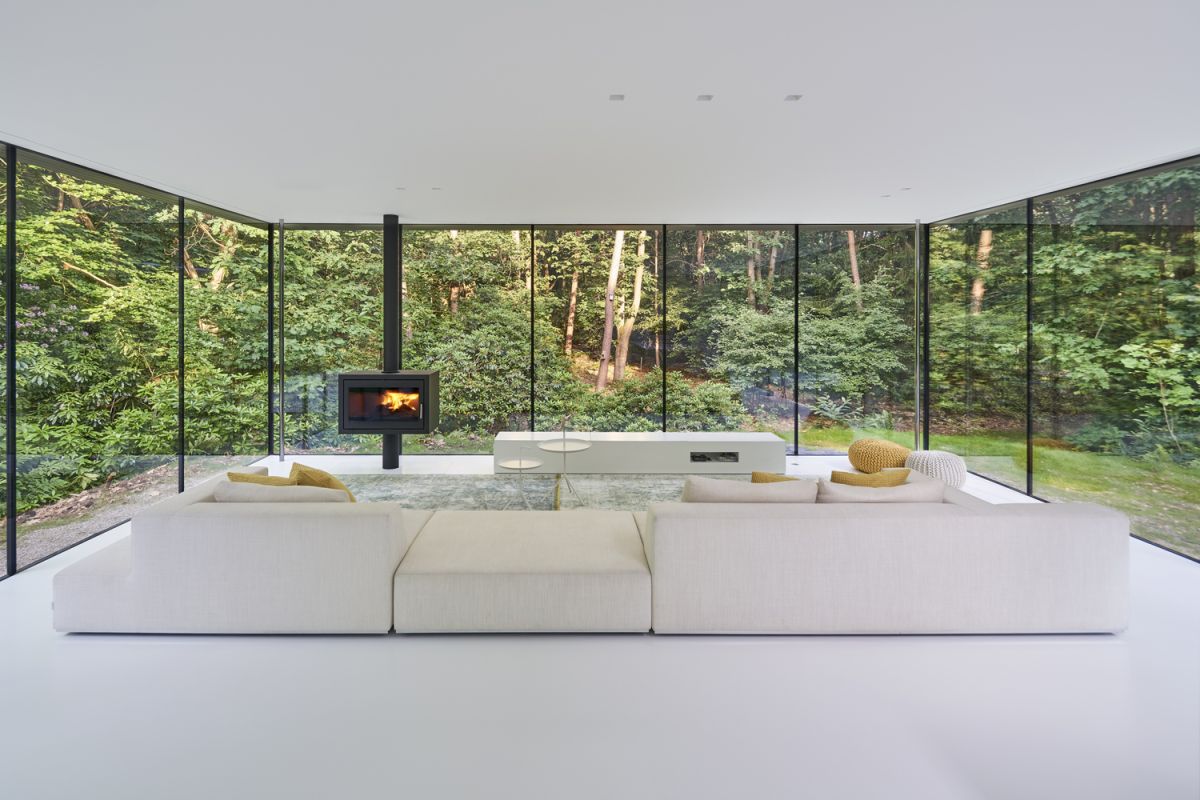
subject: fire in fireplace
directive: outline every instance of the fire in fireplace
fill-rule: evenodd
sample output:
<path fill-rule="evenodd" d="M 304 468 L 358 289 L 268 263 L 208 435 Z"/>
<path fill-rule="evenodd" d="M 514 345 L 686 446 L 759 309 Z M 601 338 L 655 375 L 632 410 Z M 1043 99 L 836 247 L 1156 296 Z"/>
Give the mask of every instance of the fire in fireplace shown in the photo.
<path fill-rule="evenodd" d="M 405 371 L 392 373 L 347 373 L 339 375 L 339 433 L 429 433 L 437 426 L 438 408 L 438 388 L 437 373 Z"/>

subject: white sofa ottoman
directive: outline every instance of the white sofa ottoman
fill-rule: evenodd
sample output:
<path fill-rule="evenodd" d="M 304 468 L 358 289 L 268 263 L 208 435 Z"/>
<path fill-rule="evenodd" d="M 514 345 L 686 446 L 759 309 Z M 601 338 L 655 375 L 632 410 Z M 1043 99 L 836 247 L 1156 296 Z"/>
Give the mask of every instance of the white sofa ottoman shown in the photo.
<path fill-rule="evenodd" d="M 648 632 L 651 621 L 651 580 L 640 533 L 633 513 L 616 511 L 584 510 L 576 511 L 437 511 L 425 525 L 396 572 L 394 594 L 394 626 L 397 633 L 472 632 Z"/>

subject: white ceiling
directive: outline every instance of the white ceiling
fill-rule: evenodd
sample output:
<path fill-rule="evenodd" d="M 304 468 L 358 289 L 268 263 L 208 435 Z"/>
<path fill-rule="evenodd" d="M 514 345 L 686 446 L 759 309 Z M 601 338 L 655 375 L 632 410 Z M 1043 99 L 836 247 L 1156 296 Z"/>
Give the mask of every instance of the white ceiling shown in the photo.
<path fill-rule="evenodd" d="M 376 222 L 388 211 L 408 222 L 501 223 L 827 223 L 932 220 L 1200 151 L 1199 48 L 1194 45 L 1200 10 L 1196 0 L 1051 0 L 863 2 L 628 2 L 413 2 L 206 0 L 202 3 L 70 0 L 0 4 L 0 138 L 261 218 L 314 222 Z"/>

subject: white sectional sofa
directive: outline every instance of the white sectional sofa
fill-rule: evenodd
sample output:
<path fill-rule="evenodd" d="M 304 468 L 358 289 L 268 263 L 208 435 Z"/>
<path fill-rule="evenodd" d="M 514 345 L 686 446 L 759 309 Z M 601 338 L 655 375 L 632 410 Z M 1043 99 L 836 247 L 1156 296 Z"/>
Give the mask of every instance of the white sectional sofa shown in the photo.
<path fill-rule="evenodd" d="M 217 503 L 212 481 L 159 504 L 134 518 L 131 536 L 67 568 L 54 577 L 55 627 L 66 632 L 210 633 L 388 633 L 481 632 L 633 632 L 731 634 L 1082 633 L 1121 631 L 1128 622 L 1128 520 L 1118 512 L 1090 504 L 992 505 L 950 488 L 943 503 L 661 503 L 642 514 L 613 511 L 410 511 L 389 503 Z"/>
<path fill-rule="evenodd" d="M 761 504 L 750 513 L 744 504 L 667 503 L 651 505 L 643 535 L 653 578 L 653 622 L 655 633 L 897 634 L 1118 632 L 1127 626 L 1129 521 L 1119 512 L 1091 504 L 961 504 L 953 499 L 944 503 L 832 504 Z"/>
<path fill-rule="evenodd" d="M 218 481 L 210 481 L 161 502 L 133 517 L 130 536 L 58 572 L 54 579 L 54 625 L 59 631 L 158 633 L 386 633 L 392 628 L 392 590 L 397 565 L 431 512 L 406 510 L 393 503 L 216 503 L 212 497 Z"/>

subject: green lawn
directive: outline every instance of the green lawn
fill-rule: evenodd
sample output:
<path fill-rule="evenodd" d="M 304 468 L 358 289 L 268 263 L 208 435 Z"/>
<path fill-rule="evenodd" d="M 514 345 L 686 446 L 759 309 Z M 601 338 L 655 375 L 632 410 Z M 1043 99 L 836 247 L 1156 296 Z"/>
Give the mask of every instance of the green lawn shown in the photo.
<path fill-rule="evenodd" d="M 1130 517 L 1134 534 L 1200 559 L 1200 461 L 1188 467 L 1163 458 L 1137 458 L 1034 445 L 1035 494 L 1048 500 L 1094 502 L 1120 509 Z M 1021 489 L 1025 482 L 1025 460 L 1024 437 L 1018 434 L 990 434 L 944 435 L 931 437 L 931 447 L 963 454 L 971 471 Z M 854 438 L 871 437 L 884 438 L 912 447 L 912 432 L 812 428 L 802 432 L 802 447 L 845 450 Z"/>

